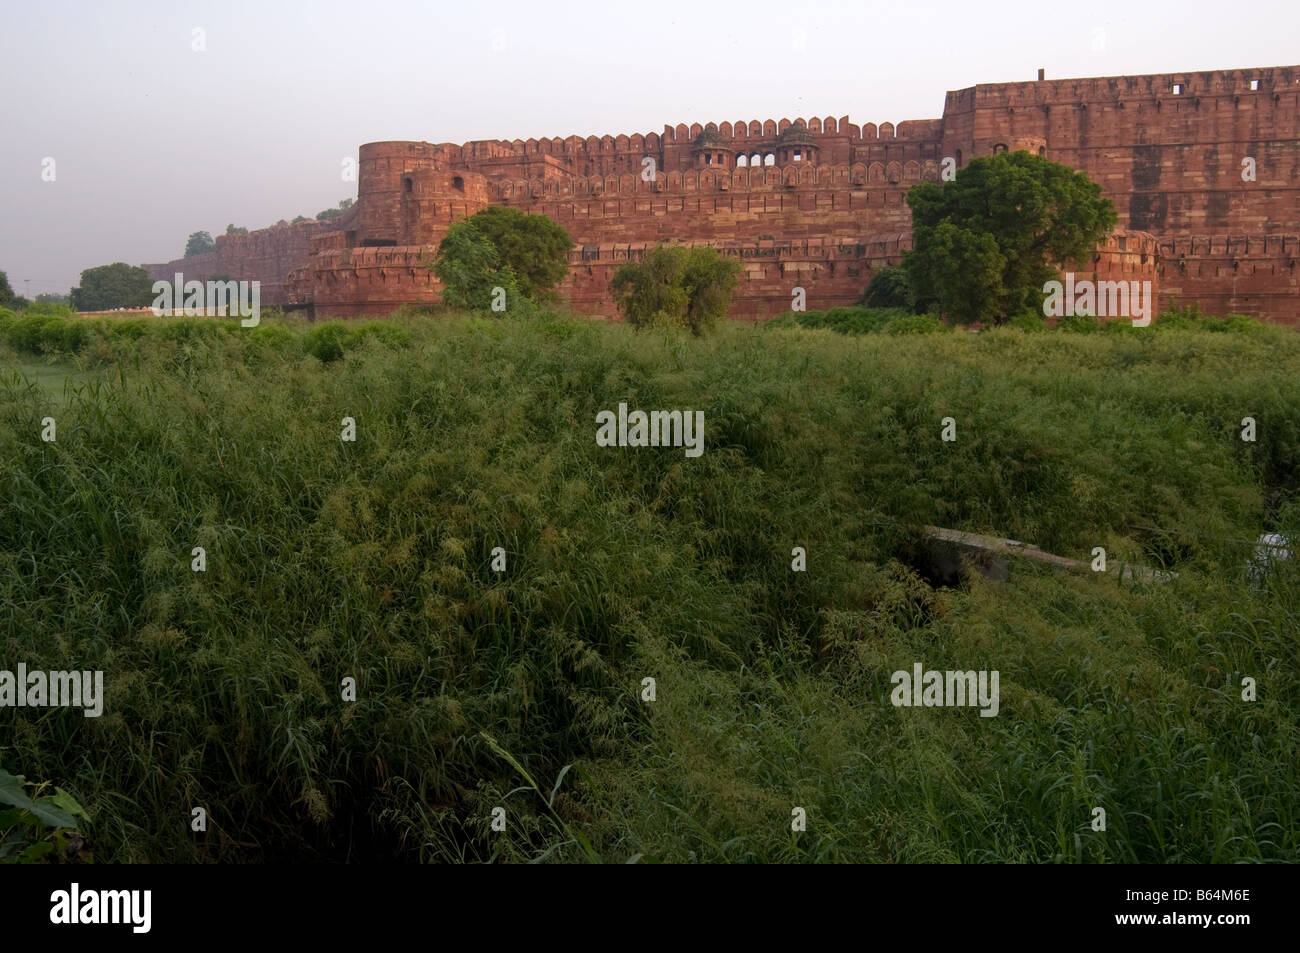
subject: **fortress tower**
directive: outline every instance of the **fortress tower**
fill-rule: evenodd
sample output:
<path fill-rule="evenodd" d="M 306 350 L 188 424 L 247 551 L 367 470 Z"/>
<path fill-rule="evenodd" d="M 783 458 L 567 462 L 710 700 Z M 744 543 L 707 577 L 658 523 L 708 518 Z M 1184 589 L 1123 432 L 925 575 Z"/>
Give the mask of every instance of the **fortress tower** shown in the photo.
<path fill-rule="evenodd" d="M 438 300 L 438 284 L 424 266 L 451 223 L 495 203 L 549 216 L 569 230 L 576 244 L 561 292 L 578 310 L 615 315 L 607 289 L 614 270 L 662 240 L 710 244 L 745 266 L 731 316 L 767 318 L 788 310 L 794 286 L 804 287 L 809 309 L 854 303 L 878 268 L 897 263 L 911 244 L 906 191 L 920 181 L 937 181 L 945 157 L 961 167 L 977 156 L 1024 149 L 1086 172 L 1118 207 L 1120 228 L 1077 270 L 1104 278 L 1153 280 L 1161 305 L 1199 303 L 1211 312 L 1246 312 L 1277 321 L 1300 322 L 1300 66 L 1211 72 L 979 85 L 947 94 L 942 119 L 853 124 L 848 117 L 728 121 L 664 127 L 661 133 L 447 143 L 381 142 L 361 146 L 357 203 L 340 219 L 220 238 L 212 255 L 149 267 L 159 277 L 201 269 L 264 282 L 263 302 L 310 305 L 320 314 L 382 313 L 402 303 Z"/>

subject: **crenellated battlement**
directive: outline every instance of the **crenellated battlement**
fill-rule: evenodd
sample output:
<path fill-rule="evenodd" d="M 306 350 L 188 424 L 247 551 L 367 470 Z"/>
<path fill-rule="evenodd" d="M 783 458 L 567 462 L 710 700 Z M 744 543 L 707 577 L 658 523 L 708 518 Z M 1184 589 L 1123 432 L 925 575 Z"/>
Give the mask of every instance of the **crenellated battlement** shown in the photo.
<path fill-rule="evenodd" d="M 978 156 L 1023 149 L 1085 172 L 1117 206 L 1119 227 L 1078 270 L 1154 281 L 1164 304 L 1201 302 L 1206 308 L 1240 310 L 1287 322 L 1300 322 L 1300 275 L 1300 66 L 982 84 L 946 93 L 942 118 L 853 123 L 848 115 L 677 123 L 652 132 L 463 142 L 382 141 L 360 146 L 357 204 L 340 220 L 219 238 L 216 253 L 156 267 L 162 274 L 175 266 L 263 279 L 275 294 L 313 303 L 324 313 L 358 314 L 437 297 L 437 283 L 422 265 L 452 223 L 494 203 L 548 216 L 566 227 L 576 242 L 563 292 L 577 308 L 612 315 L 607 286 L 614 269 L 661 241 L 708 244 L 743 260 L 744 270 L 734 315 L 759 318 L 787 310 L 792 282 L 803 282 L 814 308 L 854 302 L 878 268 L 897 263 L 911 243 L 906 192 L 920 181 L 939 181 L 946 164 L 959 169 Z"/>

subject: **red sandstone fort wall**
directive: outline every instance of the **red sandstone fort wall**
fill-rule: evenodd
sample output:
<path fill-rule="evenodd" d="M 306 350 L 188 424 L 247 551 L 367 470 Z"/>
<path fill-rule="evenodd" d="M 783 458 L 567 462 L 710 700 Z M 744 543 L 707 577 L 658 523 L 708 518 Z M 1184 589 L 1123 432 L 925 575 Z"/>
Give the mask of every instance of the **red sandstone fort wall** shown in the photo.
<path fill-rule="evenodd" d="M 666 125 L 661 133 L 447 143 L 381 142 L 361 146 L 357 203 L 344 220 L 219 238 L 216 254 L 150 268 L 161 277 L 204 270 L 263 280 L 263 301 L 312 301 L 322 314 L 378 313 L 402 303 L 435 300 L 438 286 L 421 263 L 454 222 L 498 202 L 545 215 L 565 226 L 576 242 L 563 292 L 577 309 L 612 315 L 606 284 L 616 268 L 658 241 L 706 242 L 742 259 L 746 270 L 732 310 L 735 317 L 767 317 L 788 309 L 792 287 L 803 282 L 811 308 L 852 303 L 879 267 L 896 262 L 911 240 L 906 191 L 918 181 L 937 180 L 943 159 L 951 156 L 959 166 L 994 151 L 1025 148 L 1086 172 L 1118 206 L 1120 231 L 1075 271 L 1149 279 L 1160 285 L 1160 305 L 1199 303 L 1209 311 L 1238 310 L 1289 323 L 1299 319 L 1295 236 L 1300 235 L 1300 67 L 980 85 L 948 93 L 942 119 L 856 125 L 846 117 Z M 1254 181 L 1242 179 L 1245 158 L 1254 161 Z M 643 176 L 648 156 L 656 176 Z"/>

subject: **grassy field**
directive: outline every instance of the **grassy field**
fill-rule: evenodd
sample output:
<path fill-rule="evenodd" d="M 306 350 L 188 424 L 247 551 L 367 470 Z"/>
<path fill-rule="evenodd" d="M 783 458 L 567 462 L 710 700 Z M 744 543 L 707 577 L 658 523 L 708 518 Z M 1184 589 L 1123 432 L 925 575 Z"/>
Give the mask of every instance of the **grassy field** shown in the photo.
<path fill-rule="evenodd" d="M 794 327 L 731 326 L 704 340 L 560 318 L 529 323 L 444 316 L 310 326 L 265 319 L 256 330 L 201 320 L 88 322 L 80 330 L 0 321 L 0 456 L 5 506 L 0 535 L 0 668 L 103 669 L 108 703 L 99 719 L 66 709 L 0 709 L 0 768 L 65 788 L 87 809 L 89 838 L 99 861 L 417 860 L 486 861 L 1258 862 L 1300 860 L 1297 643 L 1300 573 L 1288 562 L 1252 585 L 1244 565 L 1260 532 L 1300 533 L 1300 334 L 1246 324 L 1089 334 L 1019 331 L 853 334 Z M 937 586 L 919 552 L 916 528 L 927 523 L 1012 537 L 1085 562 L 1099 545 L 1110 557 L 1178 572 L 1166 586 L 1015 564 L 1010 578 Z M 890 674 L 924 667 L 999 671 L 1001 709 L 894 707 Z M 705 449 L 598 447 L 596 413 L 628 407 L 705 412 Z M 209 814 L 206 833 L 190 831 L 193 806 Z M 57 441 L 40 440 L 43 417 L 57 418 Z M 807 549 L 807 572 L 790 570 L 794 546 Z M 356 442 L 339 440 L 345 416 L 356 420 Z M 206 572 L 191 571 L 193 547 L 206 549 Z M 806 809 L 807 830 L 791 831 L 794 807 Z M 494 807 L 506 807 L 506 831 L 491 829 Z M 1242 441 L 1243 417 L 1256 420 L 1256 441 Z"/>

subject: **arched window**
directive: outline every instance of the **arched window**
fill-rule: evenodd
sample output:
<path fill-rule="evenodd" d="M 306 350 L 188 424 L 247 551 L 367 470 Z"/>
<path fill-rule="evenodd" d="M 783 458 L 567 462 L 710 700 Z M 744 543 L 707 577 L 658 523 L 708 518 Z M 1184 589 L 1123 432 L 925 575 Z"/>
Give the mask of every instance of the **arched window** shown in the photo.
<path fill-rule="evenodd" d="M 761 155 L 756 153 L 752 155 L 750 162 L 750 166 L 753 167 L 762 166 L 762 159 Z"/>
<path fill-rule="evenodd" d="M 453 187 L 458 190 L 464 192 L 464 179 L 460 176 L 456 176 L 453 180 Z"/>
<path fill-rule="evenodd" d="M 774 153 L 767 153 L 764 159 L 764 166 L 774 166 L 776 163 L 776 157 Z"/>
<path fill-rule="evenodd" d="M 1002 143 L 998 143 L 993 146 L 993 154 L 998 154 L 1006 152 L 1007 148 L 1006 144 Z"/>
<path fill-rule="evenodd" d="M 747 167 L 748 158 L 744 155 L 737 156 L 737 167 L 742 168 Z"/>
<path fill-rule="evenodd" d="M 413 179 L 410 177 L 406 177 L 404 180 L 404 190 L 409 193 L 413 191 Z"/>
<path fill-rule="evenodd" d="M 1045 147 L 1040 146 L 1038 150 L 1038 155 L 1041 157 L 1045 157 Z"/>

